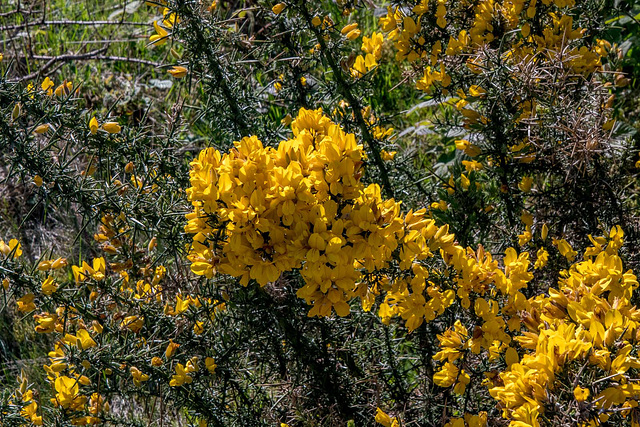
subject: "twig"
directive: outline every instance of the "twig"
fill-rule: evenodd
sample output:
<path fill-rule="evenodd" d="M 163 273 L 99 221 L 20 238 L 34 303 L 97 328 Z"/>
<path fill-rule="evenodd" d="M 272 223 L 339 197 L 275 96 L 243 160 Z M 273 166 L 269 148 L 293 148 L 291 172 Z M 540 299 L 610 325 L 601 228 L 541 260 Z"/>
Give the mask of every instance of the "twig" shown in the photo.
<path fill-rule="evenodd" d="M 74 20 L 55 20 L 53 21 L 38 21 L 28 22 L 21 24 L 10 25 L 5 27 L 0 27 L 0 31 L 6 31 L 26 28 L 36 26 L 52 26 L 75 25 L 87 25 L 91 26 L 100 25 L 119 25 L 142 26 L 152 26 L 151 23 L 128 21 L 103 21 L 95 20 L 97 21 Z"/>
<path fill-rule="evenodd" d="M 22 77 L 9 81 L 13 83 L 33 79 L 44 73 L 56 62 L 84 61 L 88 60 L 117 61 L 137 63 L 152 66 L 158 68 L 162 66 L 162 64 L 147 60 L 136 58 L 125 57 L 106 55 L 101 54 L 107 50 L 107 47 L 103 47 L 83 54 L 65 54 L 56 56 L 40 55 L 33 55 L 31 59 L 40 60 L 44 60 L 48 61 L 37 71 Z"/>
<path fill-rule="evenodd" d="M 99 40 L 85 40 L 67 41 L 67 44 L 103 44 L 120 43 L 124 43 L 137 42 L 148 37 L 144 35 L 141 35 L 134 38 L 125 39 Z"/>
<path fill-rule="evenodd" d="M 6 17 L 9 16 L 20 13 L 24 15 L 25 14 L 29 14 L 32 12 L 22 11 L 21 11 L 17 9 L 11 11 L 0 13 L 0 18 Z"/>
<path fill-rule="evenodd" d="M 326 42 L 320 29 L 312 24 L 312 17 L 305 2 L 301 0 L 299 7 L 306 22 L 309 29 L 313 32 L 321 47 L 321 54 L 325 59 L 333 72 L 339 92 L 343 95 L 351 108 L 357 124 L 360 129 L 363 138 L 370 150 L 375 164 L 379 170 L 382 183 L 382 190 L 387 197 L 394 198 L 394 189 L 390 181 L 386 167 L 383 160 L 382 160 L 378 143 L 371 133 L 368 125 L 362 114 L 360 102 L 350 90 L 350 86 L 343 76 L 341 67 L 336 61 L 329 50 Z"/>
<path fill-rule="evenodd" d="M 38 76 L 44 72 L 56 62 L 65 61 L 84 59 L 98 55 L 106 51 L 108 47 L 105 47 L 95 50 L 82 54 L 65 54 L 51 57 L 45 56 L 34 55 L 33 58 L 36 59 L 49 60 L 40 69 L 26 76 L 17 79 L 11 82 L 28 80 L 34 78 Z"/>
<path fill-rule="evenodd" d="M 113 61 L 119 61 L 137 63 L 153 66 L 157 68 L 162 67 L 164 64 L 154 62 L 152 61 L 134 58 L 115 56 L 100 55 L 92 59 L 100 60 Z"/>
<path fill-rule="evenodd" d="M 89 57 L 65 58 L 62 60 L 96 60 L 115 61 L 119 61 L 137 63 L 148 65 L 156 67 L 161 67 L 163 64 L 147 60 L 136 58 L 116 56 L 106 55 L 96 55 Z M 48 60 L 58 58 L 48 56 L 34 55 L 32 59 Z"/>

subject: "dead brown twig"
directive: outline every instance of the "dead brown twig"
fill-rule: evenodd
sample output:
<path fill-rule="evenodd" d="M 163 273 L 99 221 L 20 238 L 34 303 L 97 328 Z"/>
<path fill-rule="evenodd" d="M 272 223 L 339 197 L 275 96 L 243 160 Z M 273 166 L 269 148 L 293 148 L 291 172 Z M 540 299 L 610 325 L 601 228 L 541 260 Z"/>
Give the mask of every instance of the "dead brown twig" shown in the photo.
<path fill-rule="evenodd" d="M 117 25 L 140 26 L 152 26 L 152 23 L 129 21 L 117 21 L 97 20 L 93 21 L 77 20 L 60 20 L 44 21 L 33 21 L 20 24 L 10 25 L 4 27 L 0 27 L 0 31 L 4 31 L 17 30 L 37 26 L 53 26 L 76 25 L 86 25 L 90 26 L 105 25 Z"/>
<path fill-rule="evenodd" d="M 152 66 L 157 68 L 162 66 L 162 64 L 147 60 L 135 58 L 107 55 L 103 55 L 107 50 L 107 46 L 99 49 L 94 50 L 81 54 L 66 54 L 54 56 L 44 55 L 33 55 L 31 58 L 35 60 L 46 60 L 46 63 L 36 71 L 25 76 L 20 77 L 11 81 L 12 82 L 18 82 L 32 79 L 42 75 L 46 75 L 46 71 L 52 66 L 57 63 L 61 63 L 75 61 L 100 60 L 103 61 L 117 61 L 137 63 Z"/>

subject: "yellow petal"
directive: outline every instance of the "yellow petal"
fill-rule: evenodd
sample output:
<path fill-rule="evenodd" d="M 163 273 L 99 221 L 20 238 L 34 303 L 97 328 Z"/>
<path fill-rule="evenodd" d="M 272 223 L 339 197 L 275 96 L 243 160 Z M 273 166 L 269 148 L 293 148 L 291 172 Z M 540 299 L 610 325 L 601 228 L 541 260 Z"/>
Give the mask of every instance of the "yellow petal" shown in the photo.
<path fill-rule="evenodd" d="M 111 134 L 116 134 L 120 132 L 121 128 L 119 124 L 115 122 L 106 122 L 108 123 L 104 123 L 102 127 L 106 131 Z"/>
<path fill-rule="evenodd" d="M 99 128 L 99 124 L 95 116 L 90 120 L 89 125 L 89 126 L 91 133 L 95 135 L 97 132 Z"/>
<path fill-rule="evenodd" d="M 168 70 L 168 73 L 172 75 L 174 78 L 179 79 L 185 77 L 187 74 L 188 69 L 182 66 L 175 66 Z"/>

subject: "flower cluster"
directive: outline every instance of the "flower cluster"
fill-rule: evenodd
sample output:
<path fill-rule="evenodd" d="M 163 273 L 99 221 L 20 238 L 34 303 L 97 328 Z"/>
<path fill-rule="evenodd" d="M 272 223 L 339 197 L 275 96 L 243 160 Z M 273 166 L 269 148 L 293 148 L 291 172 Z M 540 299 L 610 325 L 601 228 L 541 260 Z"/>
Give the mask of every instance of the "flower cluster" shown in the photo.
<path fill-rule="evenodd" d="M 522 318 L 527 330 L 514 339 L 525 352 L 520 360 L 512 359 L 505 371 L 490 381 L 490 394 L 503 405 L 505 417 L 530 425 L 538 425 L 538 416 L 544 413 L 550 393 L 561 393 L 563 388 L 579 403 L 579 417 L 582 421 L 605 422 L 614 414 L 621 411 L 628 416 L 640 398 L 640 387 L 635 379 L 640 363 L 634 350 L 638 342 L 638 310 L 631 301 L 633 292 L 639 286 L 636 277 L 630 270 L 625 271 L 617 250 L 622 246 L 623 233 L 619 227 L 613 227 L 608 238 L 593 239 L 595 244 L 584 252 L 585 260 L 572 265 L 569 270 L 562 272 L 557 289 L 549 289 L 548 295 L 541 295 L 531 298 L 524 304 Z M 569 384 L 562 384 L 562 377 L 571 380 Z M 597 417 L 596 421 L 591 420 L 594 413 Z"/>
<path fill-rule="evenodd" d="M 365 186 L 359 181 L 363 171 L 362 147 L 357 144 L 354 135 L 345 133 L 319 111 L 302 110 L 292 124 L 293 138 L 280 143 L 277 148 L 265 147 L 254 135 L 237 142 L 229 153 L 224 155 L 212 148 L 204 150 L 191 164 L 191 188 L 186 190 L 195 210 L 188 215 L 187 232 L 194 234 L 190 257 L 192 272 L 211 278 L 218 272 L 240 278 L 240 283 L 246 286 L 252 278 L 262 286 L 278 280 L 285 271 L 298 270 L 305 282 L 296 294 L 314 306 L 308 315 L 328 316 L 333 308 L 342 317 L 349 313 L 348 301 L 359 296 L 366 311 L 370 309 L 376 296 L 384 291 L 386 297 L 380 308 L 380 315 L 385 322 L 396 315 L 402 317 L 411 331 L 425 320 L 431 321 L 453 303 L 457 296 L 465 307 L 469 307 L 471 291 L 482 295 L 490 290 L 490 284 L 513 301 L 532 276 L 527 270 L 529 262 L 526 254 L 517 255 L 514 249 L 507 250 L 504 273 L 482 248 L 476 252 L 456 244 L 455 238 L 446 225 L 438 227 L 424 209 L 401 214 L 399 202 L 383 200 L 378 185 Z M 442 259 L 441 274 L 444 267 L 452 267 L 455 286 L 445 289 L 430 279 L 430 268 L 423 263 L 436 255 Z M 393 264 L 399 267 L 401 274 L 390 275 L 383 272 Z M 501 326 L 487 308 L 481 314 Z M 490 344 L 500 329 L 492 327 L 493 334 L 484 338 Z"/>
<path fill-rule="evenodd" d="M 149 403 L 148 422 L 164 421 L 166 406 L 178 407 L 177 423 L 199 425 L 376 423 L 389 427 L 414 424 L 452 427 L 635 424 L 640 420 L 640 366 L 637 295 L 637 180 L 628 174 L 637 159 L 615 168 L 632 145 L 616 134 L 614 91 L 624 83 L 617 64 L 624 47 L 597 38 L 608 35 L 600 6 L 577 0 L 419 0 L 382 5 L 388 13 L 374 16 L 356 0 L 245 5 L 159 0 L 148 44 L 151 61 L 108 55 L 124 69 L 159 63 L 175 80 L 143 83 L 141 75 L 131 99 L 102 108 L 93 93 L 55 74 L 23 89 L 0 78 L 0 138 L 9 166 L 2 181 L 24 193 L 28 215 L 8 231 L 4 225 L 12 206 L 1 207 L 0 274 L 6 313 L 25 347 L 47 345 L 34 362 L 44 373 L 31 385 L 24 371 L 3 395 L 0 423 L 82 425 L 131 422 L 116 405 Z M 73 230 L 70 250 L 43 247 L 31 228 L 58 224 Z M 166 102 L 177 102 L 157 120 L 156 106 L 138 110 L 136 94 L 166 90 Z M 225 150 L 198 146 L 201 141 L 229 141 L 245 135 Z"/>
<path fill-rule="evenodd" d="M 280 143 L 277 148 L 265 147 L 255 136 L 242 139 L 225 155 L 212 148 L 205 150 L 192 162 L 191 179 L 192 187 L 186 191 L 194 207 L 185 231 L 195 234 L 189 257 L 194 273 L 212 277 L 217 271 L 240 278 L 244 286 L 252 279 L 263 286 L 278 279 L 285 272 L 298 269 L 307 284 L 297 294 L 314 305 L 310 315 L 330 315 L 332 307 L 342 317 L 350 312 L 347 302 L 359 292 L 354 285 L 361 279 L 360 268 L 383 268 L 394 248 L 395 236 L 402 228 L 398 202 L 381 200 L 379 187 L 375 184 L 365 188 L 360 179 L 363 172 L 363 151 L 353 134 L 347 134 L 319 110 L 302 110 L 292 124 L 293 138 Z"/>
<path fill-rule="evenodd" d="M 545 0 L 541 4 L 523 1 L 499 1 L 489 0 L 477 2 L 473 7 L 472 19 L 467 19 L 468 11 L 455 7 L 455 2 L 440 1 L 434 2 L 422 1 L 409 12 L 402 8 L 389 6 L 387 15 L 380 19 L 380 26 L 390 40 L 395 40 L 396 60 L 413 62 L 422 59 L 425 63 L 422 77 L 417 84 L 417 88 L 428 92 L 437 81 L 444 89 L 449 86 L 452 77 L 446 72 L 447 64 L 451 66 L 457 63 L 456 57 L 463 58 L 470 72 L 478 74 L 491 65 L 478 62 L 481 58 L 477 53 L 505 34 L 511 34 L 503 43 L 507 42 L 509 46 L 504 54 L 506 60 L 515 63 L 526 57 L 533 58 L 539 55 L 541 60 L 550 60 L 558 56 L 564 57 L 567 64 L 575 73 L 587 75 L 597 70 L 610 45 L 605 41 L 599 40 L 593 45 L 579 44 L 585 31 L 575 25 L 569 10 L 575 6 L 575 2 Z M 438 31 L 427 34 L 423 22 L 430 20 L 430 15 L 436 17 Z"/>
<path fill-rule="evenodd" d="M 244 138 L 226 155 L 212 148 L 204 150 L 192 164 L 189 197 L 194 207 L 185 230 L 195 235 L 189 256 L 194 273 L 210 277 L 220 273 L 238 277 L 243 286 L 254 280 L 262 286 L 279 280 L 287 271 L 298 270 L 305 282 L 296 294 L 314 306 L 308 316 L 348 315 L 350 299 L 360 297 L 364 310 L 370 310 L 379 294 L 384 295 L 378 312 L 384 323 L 400 316 L 410 331 L 439 317 L 455 302 L 474 319 L 469 328 L 461 319 L 439 336 L 440 350 L 433 358 L 442 363 L 433 377 L 434 383 L 462 395 L 472 379 L 462 366 L 482 354 L 491 362 L 506 361 L 506 370 L 484 382 L 493 397 L 504 405 L 504 416 L 534 426 L 562 369 L 577 360 L 599 369 L 608 382 L 594 389 L 574 387 L 581 403 L 592 394 L 603 418 L 612 406 L 624 405 L 637 394 L 625 373 L 640 366 L 630 353 L 635 339 L 635 310 L 629 300 L 638 282 L 630 272 L 624 273 L 617 251 L 622 245 L 622 229 L 613 228 L 609 239 L 591 238 L 595 245 L 585 252 L 585 261 L 573 265 L 560 281 L 559 289 L 527 299 L 524 293 L 533 277 L 529 252 L 508 248 L 500 264 L 480 246 L 477 251 L 459 245 L 446 225 L 439 228 L 423 209 L 402 214 L 398 202 L 382 199 L 377 185 L 366 187 L 359 181 L 363 170 L 363 154 L 353 135 L 346 134 L 319 111 L 302 110 L 292 124 L 293 138 L 280 143 L 276 148 L 266 147 L 255 137 Z M 558 253 L 572 262 L 577 254 L 564 239 L 552 239 Z M 532 240 L 532 217 L 526 213 L 523 218 L 527 228 L 521 245 Z M 540 247 L 534 268 L 544 268 L 549 252 Z M 513 339 L 525 324 L 529 331 Z M 545 225 L 543 241 L 549 231 Z"/>

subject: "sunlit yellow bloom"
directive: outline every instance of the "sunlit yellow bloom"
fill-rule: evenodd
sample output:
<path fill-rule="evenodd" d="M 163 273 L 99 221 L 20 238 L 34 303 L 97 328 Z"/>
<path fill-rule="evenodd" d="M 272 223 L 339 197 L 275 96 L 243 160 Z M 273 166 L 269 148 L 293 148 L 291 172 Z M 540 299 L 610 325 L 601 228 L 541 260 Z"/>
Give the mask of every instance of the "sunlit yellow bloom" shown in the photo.
<path fill-rule="evenodd" d="M 165 43 L 166 43 L 168 36 L 168 32 L 162 27 L 158 24 L 158 21 L 154 21 L 153 24 L 156 34 L 150 35 L 149 39 L 152 45 L 161 45 Z"/>
<path fill-rule="evenodd" d="M 537 258 L 535 263 L 534 268 L 538 269 L 542 268 L 547 265 L 548 259 L 548 253 L 544 248 L 540 248 L 537 253 L 536 256 Z"/>
<path fill-rule="evenodd" d="M 434 374 L 433 379 L 435 384 L 441 387 L 449 387 L 455 383 L 458 376 L 459 370 L 454 364 L 450 362 L 446 362 L 437 373 Z"/>
<path fill-rule="evenodd" d="M 128 316 L 122 321 L 121 326 L 126 328 L 136 333 L 140 331 L 144 324 L 144 318 L 140 316 L 135 315 L 131 316 Z"/>
<path fill-rule="evenodd" d="M 42 284 L 41 288 L 44 295 L 50 295 L 53 293 L 57 290 L 58 286 L 54 281 L 53 277 L 49 276 L 48 276 Z"/>
<path fill-rule="evenodd" d="M 121 131 L 121 127 L 118 123 L 114 122 L 107 122 L 102 125 L 102 126 L 104 130 L 111 134 L 116 134 L 120 132 Z"/>
<path fill-rule="evenodd" d="M 558 239 L 553 239 L 553 243 L 558 249 L 561 254 L 570 262 L 574 260 L 577 254 L 573 249 L 569 243 L 564 239 L 556 240 Z"/>
<path fill-rule="evenodd" d="M 460 180 L 463 190 L 468 190 L 468 189 L 470 185 L 470 181 L 468 177 L 465 174 L 461 174 Z"/>
<path fill-rule="evenodd" d="M 43 421 L 42 416 L 37 415 L 37 411 L 38 407 L 37 403 L 35 401 L 31 401 L 28 405 L 24 406 L 21 411 L 21 415 L 25 418 L 31 421 L 32 424 L 37 425 L 43 425 Z"/>
<path fill-rule="evenodd" d="M 345 35 L 358 28 L 358 23 L 352 23 L 344 26 L 341 30 L 341 34 L 344 35 Z"/>
<path fill-rule="evenodd" d="M 97 346 L 97 344 L 92 338 L 89 333 L 86 329 L 81 329 L 77 331 L 76 336 L 80 344 L 81 348 L 85 350 L 89 348 Z"/>
<path fill-rule="evenodd" d="M 140 387 L 142 383 L 149 380 L 149 375 L 147 374 L 143 374 L 138 368 L 134 367 L 130 367 L 130 372 L 132 376 L 133 380 L 135 386 Z"/>
<path fill-rule="evenodd" d="M 35 310 L 36 307 L 34 301 L 35 295 L 31 293 L 29 293 L 17 300 L 18 311 L 23 312 L 29 312 Z"/>
<path fill-rule="evenodd" d="M 188 71 L 186 67 L 180 66 L 174 66 L 168 70 L 168 73 L 172 75 L 174 78 L 178 79 L 182 78 L 186 76 Z"/>
<path fill-rule="evenodd" d="M 50 333 L 55 330 L 56 324 L 58 317 L 55 313 L 43 313 L 39 315 L 34 315 L 34 319 L 39 324 L 35 327 L 35 331 L 39 333 Z"/>
<path fill-rule="evenodd" d="M 217 366 L 214 359 L 211 357 L 207 357 L 205 360 L 205 365 L 208 371 L 212 374 L 214 374 L 217 367 Z"/>
<path fill-rule="evenodd" d="M 37 126 L 34 131 L 37 134 L 41 134 L 45 133 L 49 130 L 50 126 L 49 124 L 43 124 L 38 126 Z"/>
<path fill-rule="evenodd" d="M 172 339 L 170 341 L 166 348 L 165 352 L 165 356 L 168 360 L 169 359 L 173 356 L 178 348 L 179 348 L 180 344 L 176 343 L 174 343 Z"/>
<path fill-rule="evenodd" d="M 76 409 L 83 405 L 86 400 L 86 396 L 79 396 L 79 380 L 75 378 L 71 378 L 67 376 L 61 376 L 55 379 L 54 385 L 56 393 L 55 397 L 51 399 L 53 403 L 62 407 L 63 408 Z"/>
<path fill-rule="evenodd" d="M 346 34 L 345 37 L 350 40 L 354 40 L 358 38 L 361 34 L 361 30 L 359 29 L 354 29 Z"/>
<path fill-rule="evenodd" d="M 580 402 L 584 401 L 589 397 L 590 393 L 589 389 L 580 387 L 581 386 L 576 386 L 573 392 L 573 393 L 576 400 Z"/>
<path fill-rule="evenodd" d="M 48 77 L 46 77 L 42 83 L 41 86 L 42 90 L 46 92 L 49 96 L 53 95 L 53 88 L 54 84 L 52 80 Z"/>
<path fill-rule="evenodd" d="M 95 116 L 93 117 L 92 117 L 89 123 L 89 127 L 91 134 L 96 134 L 99 128 L 99 124 Z"/>
<path fill-rule="evenodd" d="M 175 367 L 175 373 L 169 383 L 171 387 L 181 386 L 185 384 L 189 384 L 194 380 L 185 370 L 185 366 L 179 363 Z"/>
<path fill-rule="evenodd" d="M 392 417 L 387 414 L 384 412 L 379 408 L 376 409 L 375 421 L 385 427 L 391 427 L 398 426 L 398 423 L 396 417 Z"/>
<path fill-rule="evenodd" d="M 21 246 L 16 239 L 11 239 L 7 245 L 3 240 L 0 240 L 0 251 L 3 255 L 8 256 L 11 254 L 14 258 L 18 258 L 22 255 L 22 251 Z"/>

